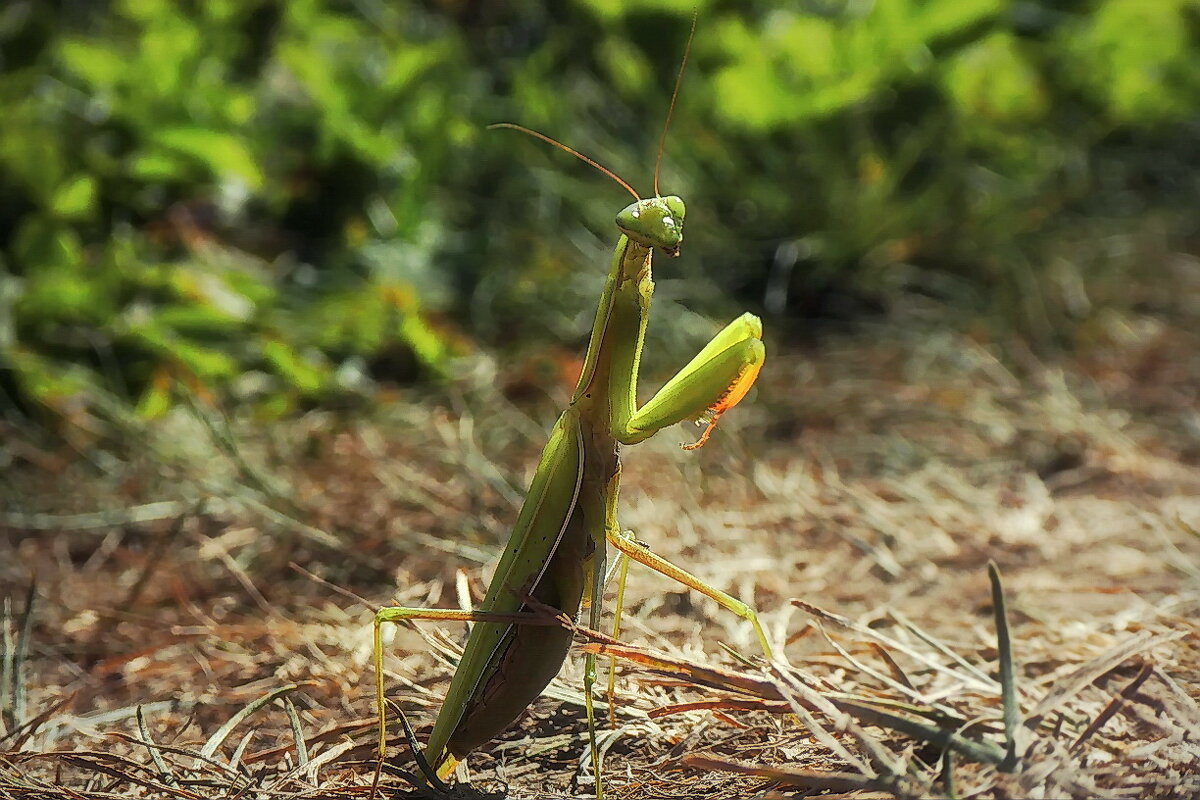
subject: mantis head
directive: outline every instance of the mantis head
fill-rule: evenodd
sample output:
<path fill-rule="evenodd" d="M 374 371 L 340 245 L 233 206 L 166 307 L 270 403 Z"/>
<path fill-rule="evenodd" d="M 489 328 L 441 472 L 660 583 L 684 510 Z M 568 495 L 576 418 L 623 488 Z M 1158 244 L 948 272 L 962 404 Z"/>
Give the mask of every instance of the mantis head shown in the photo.
<path fill-rule="evenodd" d="M 683 226 L 686 210 L 683 200 L 676 196 L 641 199 L 622 210 L 616 217 L 617 227 L 631 239 L 643 245 L 660 249 L 666 256 L 677 257 L 683 238 Z"/>
<path fill-rule="evenodd" d="M 606 175 L 620 185 L 635 198 L 635 202 L 623 209 L 616 217 L 617 227 L 630 239 L 644 246 L 659 249 L 667 256 L 676 257 L 683 239 L 683 224 L 686 211 L 684 202 L 679 196 L 659 196 L 659 176 L 666 137 L 684 74 L 696 26 L 696 14 L 693 14 L 692 25 L 660 137 L 653 182 L 655 197 L 643 199 L 628 183 L 606 167 L 568 146 L 539 132 L 514 123 L 496 123 L 488 126 L 489 129 L 508 128 L 530 135 L 570 154 Z"/>

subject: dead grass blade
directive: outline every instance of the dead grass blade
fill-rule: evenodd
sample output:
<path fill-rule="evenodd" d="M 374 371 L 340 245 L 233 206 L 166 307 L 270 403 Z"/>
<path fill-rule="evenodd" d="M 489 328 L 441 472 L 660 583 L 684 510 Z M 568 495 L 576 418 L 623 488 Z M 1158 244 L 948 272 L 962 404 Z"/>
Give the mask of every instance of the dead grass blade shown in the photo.
<path fill-rule="evenodd" d="M 153 739 L 146 723 L 142 705 L 137 705 L 136 717 L 140 735 L 144 741 L 154 765 L 158 769 L 161 780 L 168 785 L 177 785 L 177 781 L 163 758 L 159 748 Z"/>
<path fill-rule="evenodd" d="M 174 518 L 186 513 L 189 508 L 194 508 L 197 504 L 180 501 L 158 501 L 112 510 L 71 514 L 28 513 L 17 511 L 0 513 L 0 525 L 28 531 L 51 532 L 67 531 L 105 533 L 111 529 Z M 205 514 L 224 510 L 220 500 L 212 499 L 213 508 L 201 505 Z"/>
<path fill-rule="evenodd" d="M 805 790 L 811 792 L 847 792 L 875 788 L 884 788 L 885 783 L 876 778 L 841 772 L 822 772 L 784 765 L 766 766 L 702 754 L 689 754 L 682 757 L 682 763 L 688 767 L 710 771 L 730 772 L 769 780 L 781 785 Z"/>
<path fill-rule="evenodd" d="M 250 743 L 257 732 L 254 728 L 245 733 L 235 749 L 230 759 L 230 766 L 236 769 L 242 767 L 243 757 Z"/>
<path fill-rule="evenodd" d="M 911 687 L 882 673 L 857 659 L 841 645 L 833 639 L 820 623 L 816 621 L 816 626 L 829 645 L 846 661 L 859 671 L 873 678 L 882 684 L 889 687 L 903 695 L 915 700 L 921 700 L 921 693 Z M 878 648 L 877 652 L 882 652 L 883 648 L 874 643 Z M 888 659 L 888 663 L 895 667 L 895 662 Z"/>
<path fill-rule="evenodd" d="M 783 693 L 791 705 L 793 712 L 813 733 L 818 740 L 847 763 L 857 768 L 862 775 L 878 778 L 879 774 L 863 761 L 848 751 L 839 741 L 820 726 L 800 701 L 804 701 L 823 712 L 829 718 L 837 722 L 838 729 L 847 730 L 867 749 L 876 765 L 886 774 L 897 775 L 897 769 L 893 759 L 883 753 L 883 749 L 844 715 L 844 710 L 840 710 L 829 700 L 807 686 L 789 671 L 774 665 L 774 674 L 791 690 Z"/>
<path fill-rule="evenodd" d="M 1147 660 L 1142 666 L 1138 673 L 1112 700 L 1069 747 L 1069 751 L 1076 752 L 1090 738 L 1098 731 L 1131 700 L 1142 685 L 1155 671 L 1155 666 L 1153 662 Z"/>
<path fill-rule="evenodd" d="M 872 641 L 867 643 L 872 650 L 888 667 L 894 680 L 898 682 L 912 692 L 917 691 L 905 672 L 895 660 L 887 649 L 877 642 Z"/>
<path fill-rule="evenodd" d="M 584 653 L 594 653 L 600 656 L 616 657 L 643 667 L 657 674 L 686 683 L 745 694 L 768 700 L 787 700 L 772 681 L 727 669 L 698 664 L 631 646 L 595 642 L 584 645 L 581 649 Z"/>
<path fill-rule="evenodd" d="M 76 698 L 74 693 L 50 705 L 44 710 L 4 737 L 0 737 L 0 744 L 10 737 L 14 738 L 10 749 L 20 750 L 39 729 L 62 710 L 72 704 Z"/>
<path fill-rule="evenodd" d="M 351 741 L 365 731 L 373 729 L 377 722 L 372 718 L 330 726 L 306 739 L 306 746 L 310 751 L 320 747 L 335 746 L 346 741 Z M 287 743 L 251 753 L 244 760 L 246 764 L 271 763 L 283 757 L 293 749 Z M 314 761 L 319 757 L 312 757 Z"/>
<path fill-rule="evenodd" d="M 867 764 L 852 754 L 821 726 L 810 712 L 819 711 L 838 722 L 838 728 L 852 733 L 884 774 L 902 775 L 904 771 L 889 752 L 850 719 L 892 730 L 944 749 L 949 748 L 976 762 L 997 765 L 1005 759 L 1005 751 L 993 743 L 966 737 L 954 730 L 881 708 L 882 704 L 896 704 L 889 700 L 881 700 L 879 704 L 839 693 L 835 696 L 820 693 L 808 687 L 788 670 L 775 666 L 778 681 L 769 681 L 727 669 L 705 666 L 627 646 L 593 643 L 583 646 L 584 651 L 617 657 L 684 684 L 753 695 L 756 699 L 749 704 L 756 710 L 780 711 L 786 705 L 817 738 L 846 762 L 873 778 L 879 777 Z M 739 699 L 719 699 L 710 704 L 700 703 L 665 707 L 651 713 L 655 718 L 687 710 L 710 709 L 739 709 L 747 706 Z M 909 707 L 911 711 L 919 712 L 925 709 Z M 937 716 L 936 710 L 929 709 L 930 716 Z"/>
<path fill-rule="evenodd" d="M 888 614 L 902 626 L 922 641 L 944 655 L 987 686 L 995 687 L 995 679 L 984 672 L 948 647 L 934 636 L 927 632 L 896 609 L 889 609 Z"/>
<path fill-rule="evenodd" d="M 6 730 L 13 731 L 19 728 L 25 719 L 27 711 L 26 679 L 25 668 L 32 623 L 37 584 L 35 577 L 30 582 L 26 592 L 23 610 L 17 626 L 17 634 L 14 642 L 10 634 L 11 610 L 8 599 L 5 600 L 4 627 L 4 652 L 2 692 L 0 696 L 0 721 L 4 722 Z"/>
<path fill-rule="evenodd" d="M 1200 705 L 1179 683 L 1160 667 L 1155 667 L 1156 676 L 1167 688 L 1171 695 L 1178 703 L 1177 707 L 1181 716 L 1180 722 L 1187 727 L 1189 735 L 1193 741 L 1200 740 Z"/>
<path fill-rule="evenodd" d="M 299 718 L 295 707 L 290 697 L 284 697 L 285 710 L 288 716 L 296 752 L 298 766 L 303 767 L 308 763 L 309 758 Z"/>
<path fill-rule="evenodd" d="M 111 778 L 120 786 L 135 785 L 151 791 L 153 797 L 173 797 L 185 800 L 203 800 L 212 794 L 199 794 L 180 787 L 170 786 L 146 776 L 149 771 L 147 767 L 115 754 L 91 751 L 74 751 L 33 754 L 24 760 L 35 760 L 48 759 L 74 767 L 82 772 L 103 774 Z M 83 798 L 89 795 L 75 792 L 66 787 L 61 787 L 69 794 L 65 796 Z"/>
<path fill-rule="evenodd" d="M 207 759 L 212 757 L 223 742 L 238 725 L 248 717 L 271 703 L 276 699 L 300 688 L 300 684 L 290 684 L 283 687 L 278 688 L 258 699 L 253 701 L 236 713 L 210 737 L 200 751 L 201 756 Z"/>
<path fill-rule="evenodd" d="M 1058 709 L 1094 681 L 1113 670 L 1132 656 L 1150 649 L 1182 638 L 1189 634 L 1185 631 L 1156 635 L 1144 630 L 1131 639 L 1121 643 L 1084 664 L 1054 684 L 1025 720 L 1025 727 L 1031 729 L 1037 726 L 1046 715 Z"/>
<path fill-rule="evenodd" d="M 922 652 L 884 635 L 868 626 L 862 625 L 844 616 L 827 611 L 800 599 L 795 598 L 790 601 L 792 605 L 818 618 L 865 637 L 876 640 L 892 649 L 902 653 L 935 670 L 951 676 L 964 683 L 982 691 L 994 691 L 997 683 L 989 678 L 985 680 L 972 673 L 965 674 L 951 668 Z"/>
<path fill-rule="evenodd" d="M 788 713 L 790 709 L 790 705 L 784 701 L 773 701 L 753 699 L 728 698 L 717 700 L 705 700 L 673 704 L 651 710 L 648 715 L 650 719 L 658 719 L 682 713 L 709 710 L 716 712 L 721 711 L 764 711 L 775 714 Z"/>
<path fill-rule="evenodd" d="M 222 777 L 234 782 L 247 780 L 244 769 L 240 771 L 229 764 L 224 763 L 214 758 L 202 756 L 199 752 L 191 748 L 175 746 L 162 743 L 158 743 L 154 745 L 161 752 L 201 762 L 213 768 L 222 774 Z M 147 741 L 119 731 L 113 731 L 106 735 L 143 747 L 147 746 Z M 48 756 L 55 754 L 41 754 Z"/>

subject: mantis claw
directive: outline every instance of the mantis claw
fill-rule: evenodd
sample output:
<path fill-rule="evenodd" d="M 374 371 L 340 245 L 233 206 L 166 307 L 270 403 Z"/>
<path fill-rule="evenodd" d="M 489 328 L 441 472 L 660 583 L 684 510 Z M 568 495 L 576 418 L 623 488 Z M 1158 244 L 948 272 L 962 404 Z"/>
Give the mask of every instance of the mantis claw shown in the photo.
<path fill-rule="evenodd" d="M 702 424 L 706 423 L 706 427 L 698 440 L 690 444 L 685 443 L 681 445 L 682 450 L 693 451 L 698 449 L 704 445 L 709 439 L 712 432 L 715 428 L 718 420 L 725 409 L 722 408 L 709 416 L 705 419 L 698 420 L 698 423 Z"/>

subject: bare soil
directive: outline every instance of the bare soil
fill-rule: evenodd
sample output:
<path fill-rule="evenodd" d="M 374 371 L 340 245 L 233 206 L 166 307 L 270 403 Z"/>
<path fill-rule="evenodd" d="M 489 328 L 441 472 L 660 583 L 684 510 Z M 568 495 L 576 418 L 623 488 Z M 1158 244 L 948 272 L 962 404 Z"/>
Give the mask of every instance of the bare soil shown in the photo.
<path fill-rule="evenodd" d="M 1144 321 L 1111 323 L 1083 355 L 1054 361 L 957 334 L 880 327 L 771 357 L 759 388 L 695 454 L 677 448 L 693 432 L 672 430 L 626 451 L 621 523 L 656 551 L 759 608 L 777 659 L 765 667 L 748 626 L 713 603 L 634 565 L 621 641 L 638 647 L 619 662 L 614 727 L 600 727 L 608 797 L 894 796 L 1188 798 L 1200 795 L 1200 345 L 1193 332 Z M 5 604 L 5 682 L 0 697 L 0 798 L 159 797 L 266 798 L 403 796 L 414 787 L 397 773 L 413 768 L 396 726 L 391 763 L 375 781 L 371 608 L 384 604 L 456 606 L 480 598 L 488 567 L 516 513 L 555 404 L 507 399 L 484 364 L 435 401 L 397 393 L 375 411 L 316 412 L 285 422 L 225 418 L 211 408 L 182 409 L 150 425 L 94 414 L 49 426 L 8 426 L 0 450 L 0 596 Z M 546 694 L 506 735 L 469 757 L 457 791 L 464 796 L 591 796 L 579 657 L 571 658 Z M 388 630 L 387 687 L 425 735 L 438 709 L 463 632 L 461 623 Z M 1005 676 L 989 562 L 999 571 L 1014 666 L 1012 683 Z M 1006 734 L 1001 684 L 1012 686 L 1020 717 Z"/>

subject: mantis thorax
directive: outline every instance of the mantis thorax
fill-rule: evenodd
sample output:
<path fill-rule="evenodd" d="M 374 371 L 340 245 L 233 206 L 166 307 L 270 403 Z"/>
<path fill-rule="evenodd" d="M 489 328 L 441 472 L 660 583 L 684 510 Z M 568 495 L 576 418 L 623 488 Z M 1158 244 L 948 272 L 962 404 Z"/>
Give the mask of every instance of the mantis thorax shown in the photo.
<path fill-rule="evenodd" d="M 683 224 L 686 211 L 684 201 L 676 195 L 643 199 L 629 205 L 616 216 L 616 223 L 619 229 L 632 240 L 647 247 L 658 248 L 665 254 L 672 257 L 678 256 L 683 237 Z"/>

